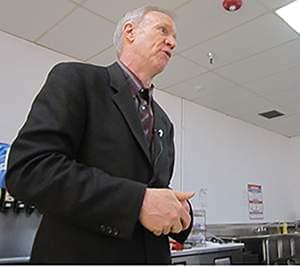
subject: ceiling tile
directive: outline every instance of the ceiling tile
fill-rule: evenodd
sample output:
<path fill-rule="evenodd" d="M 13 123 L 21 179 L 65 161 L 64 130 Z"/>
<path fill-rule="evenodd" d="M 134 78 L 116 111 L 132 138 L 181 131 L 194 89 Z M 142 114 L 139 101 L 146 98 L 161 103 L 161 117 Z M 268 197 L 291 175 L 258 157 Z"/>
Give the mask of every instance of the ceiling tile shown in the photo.
<path fill-rule="evenodd" d="M 268 95 L 271 93 L 278 93 L 284 91 L 288 88 L 299 87 L 300 83 L 300 67 L 294 67 L 275 74 L 276 75 L 270 75 L 264 78 L 250 82 L 245 84 L 246 87 L 262 95 Z"/>
<path fill-rule="evenodd" d="M 70 1 L 66 0 L 54 0 L 50 1 L 32 0 L 21 1 L 17 0 L 2 0 L 0 3 L 0 29 L 13 34 L 29 40 L 34 40 L 42 34 L 48 30 L 56 23 L 60 20 L 73 9 L 76 5 Z"/>
<path fill-rule="evenodd" d="M 296 129 L 284 128 L 280 128 L 282 129 L 277 129 L 273 131 L 276 132 L 284 136 L 292 138 L 293 137 L 295 137 L 300 136 L 300 129 Z"/>
<path fill-rule="evenodd" d="M 266 76 L 280 72 L 286 69 L 291 68 L 296 66 L 300 66 L 300 37 L 295 40 L 269 50 L 265 52 L 251 57 L 241 61 L 221 68 L 214 71 L 222 76 L 238 83 L 247 83 Z"/>
<path fill-rule="evenodd" d="M 274 109 L 274 104 L 264 99 L 264 98 L 253 95 L 252 96 L 252 97 L 242 99 L 238 101 L 232 102 L 234 101 L 223 101 L 222 103 L 220 99 L 219 111 L 220 110 L 226 112 L 226 111 L 237 115 L 235 116 L 239 116 L 242 114 L 250 113 L 257 114 L 261 112 L 270 111 L 268 110 Z"/>
<path fill-rule="evenodd" d="M 200 97 L 201 95 L 208 94 L 215 94 L 224 92 L 228 88 L 234 88 L 237 86 L 231 82 L 224 79 L 218 76 L 212 72 L 208 72 L 200 75 L 192 79 L 186 81 L 177 85 L 170 87 L 164 90 L 173 94 L 184 98 L 189 100 L 193 100 Z"/>
<path fill-rule="evenodd" d="M 98 55 L 90 59 L 89 62 L 98 65 L 103 66 L 107 66 L 116 61 L 116 55 L 115 48 L 112 46 L 104 51 Z"/>
<path fill-rule="evenodd" d="M 214 37 L 237 26 L 242 23 L 248 21 L 265 12 L 266 8 L 256 1 L 258 0 L 245 1 L 242 7 L 238 12 L 232 13 L 225 11 L 220 0 L 192 0 L 191 2 L 176 10 L 176 20 L 178 35 L 178 51 L 181 51 Z"/>
<path fill-rule="evenodd" d="M 270 101 L 271 105 L 272 103 L 272 107 L 271 109 L 262 111 L 262 112 L 266 112 L 271 110 L 275 110 L 279 111 L 279 112 L 284 114 L 285 116 L 289 116 L 297 114 L 297 113 L 294 108 L 293 110 L 291 107 L 290 107 L 282 105 L 280 105 L 276 103 Z M 268 99 L 265 100 L 269 101 Z"/>
<path fill-rule="evenodd" d="M 286 103 L 288 104 L 279 105 L 281 109 L 285 114 L 290 115 L 300 114 L 300 100 L 298 100 L 300 99 L 296 100 L 292 102 Z"/>
<path fill-rule="evenodd" d="M 171 10 L 189 1 L 187 0 L 171 0 L 173 1 L 167 0 L 125 0 L 127 1 L 113 0 L 108 1 L 106 0 L 89 0 L 83 4 L 85 7 L 103 16 L 112 21 L 117 22 L 121 19 L 126 12 L 136 8 L 142 7 L 148 5 L 158 6 L 166 9 Z"/>
<path fill-rule="evenodd" d="M 278 105 L 274 103 L 266 101 L 262 98 L 261 99 L 262 101 L 260 105 L 254 104 L 254 108 L 252 109 L 248 109 L 237 112 L 237 116 L 240 118 L 244 118 L 248 117 L 251 118 L 251 117 L 255 118 L 259 118 L 260 121 L 265 121 L 266 123 L 272 120 L 274 119 L 272 119 L 270 120 L 266 118 L 259 115 L 257 114 L 261 113 L 266 112 L 273 110 L 275 110 L 279 112 L 285 114 L 283 115 L 288 116 L 295 115 L 295 113 L 290 112 L 290 109 L 288 109 L 283 106 Z M 250 102 L 249 100 L 251 106 L 253 103 L 252 99 Z M 274 120 L 279 118 L 275 117 Z M 255 101 L 257 100 L 255 99 L 253 100 Z"/>
<path fill-rule="evenodd" d="M 192 60 L 196 60 L 199 64 L 213 69 L 221 66 L 250 56 L 290 40 L 297 38 L 298 35 L 285 23 L 277 16 L 273 14 L 267 14 L 221 35 L 215 38 L 194 47 L 184 52 L 183 55 Z M 208 63 L 208 53 L 212 51 L 214 58 L 214 62 L 212 66 Z"/>
<path fill-rule="evenodd" d="M 297 68 L 292 68 L 268 77 L 245 85 L 247 87 L 275 103 L 282 105 L 285 105 L 296 101 L 300 101 L 300 67 L 295 67 Z"/>
<path fill-rule="evenodd" d="M 69 0 L 72 1 L 78 4 L 82 4 L 86 1 L 88 0 Z"/>
<path fill-rule="evenodd" d="M 227 87 L 229 88 L 224 88 L 220 90 L 220 89 L 213 92 L 205 91 L 199 91 L 199 96 L 194 102 L 213 109 L 221 111 L 227 114 L 229 113 L 238 115 L 243 112 L 247 112 L 251 110 L 252 111 L 257 109 L 261 110 L 261 107 L 270 104 L 260 99 L 254 94 L 250 92 L 243 88 L 233 87 Z"/>
<path fill-rule="evenodd" d="M 262 4 L 269 8 L 273 10 L 279 8 L 292 2 L 296 0 L 259 0 Z"/>
<path fill-rule="evenodd" d="M 237 118 L 240 120 L 244 121 L 244 122 L 252 124 L 258 127 L 263 128 L 270 131 L 274 132 L 278 134 L 288 136 L 284 134 L 275 130 L 273 126 L 274 122 L 275 122 L 281 118 L 279 117 L 275 118 L 270 120 L 270 119 L 265 118 L 254 113 L 248 113 L 241 115 Z"/>
<path fill-rule="evenodd" d="M 286 89 L 283 91 L 275 93 L 276 92 L 268 94 L 270 95 L 265 95 L 265 98 L 273 102 L 274 103 L 281 105 L 288 105 L 288 104 L 296 102 L 299 103 L 300 99 L 300 85 L 299 85 L 296 87 Z"/>
<path fill-rule="evenodd" d="M 112 23 L 105 20 L 82 8 L 78 8 L 68 17 L 40 39 L 39 43 L 48 47 L 79 59 L 84 60 L 95 55 L 101 51 L 109 47 L 112 43 L 112 37 L 115 25 Z"/>
<path fill-rule="evenodd" d="M 175 55 L 170 61 L 169 64 L 163 72 L 155 78 L 155 82 L 156 86 L 160 89 L 163 89 L 176 84 L 180 82 L 182 82 L 190 78 L 192 78 L 204 72 L 206 72 L 206 69 L 184 58 L 179 55 Z"/>
<path fill-rule="evenodd" d="M 299 131 L 300 129 L 300 116 L 299 114 L 295 114 L 297 115 L 278 117 L 279 118 L 269 120 L 268 124 L 268 128 L 270 129 L 279 130 L 288 129 L 290 133 L 293 131 Z"/>

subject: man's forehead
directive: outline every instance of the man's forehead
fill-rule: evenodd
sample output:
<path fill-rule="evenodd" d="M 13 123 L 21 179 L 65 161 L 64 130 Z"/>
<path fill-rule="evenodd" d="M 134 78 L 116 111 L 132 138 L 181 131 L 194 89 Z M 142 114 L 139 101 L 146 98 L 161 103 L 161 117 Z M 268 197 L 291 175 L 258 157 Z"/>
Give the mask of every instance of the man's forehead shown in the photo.
<path fill-rule="evenodd" d="M 144 20 L 153 22 L 151 23 L 159 24 L 163 24 L 172 26 L 174 29 L 175 32 L 175 28 L 176 29 L 174 20 L 169 15 L 162 12 L 156 11 L 151 11 L 146 14 L 145 13 Z"/>
<path fill-rule="evenodd" d="M 169 21 L 173 23 L 174 23 L 174 22 L 171 16 L 165 13 L 158 11 L 149 11 L 149 12 L 145 14 L 144 18 L 150 17 L 159 19 Z"/>

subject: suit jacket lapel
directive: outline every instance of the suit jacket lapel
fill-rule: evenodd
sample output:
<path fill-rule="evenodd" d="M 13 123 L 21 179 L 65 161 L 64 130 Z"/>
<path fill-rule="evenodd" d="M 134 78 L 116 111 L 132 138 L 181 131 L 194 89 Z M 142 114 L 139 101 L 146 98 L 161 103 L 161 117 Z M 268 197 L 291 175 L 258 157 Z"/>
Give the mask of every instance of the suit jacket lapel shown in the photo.
<path fill-rule="evenodd" d="M 154 116 L 154 132 L 152 144 L 152 154 L 154 171 L 153 172 L 153 176 L 149 183 L 150 186 L 154 185 L 157 183 L 159 168 L 158 169 L 159 164 L 158 164 L 163 152 L 163 144 L 162 140 L 165 133 L 165 126 L 161 118 L 160 113 L 158 106 L 158 105 L 154 100 L 152 105 Z M 160 136 L 161 132 L 164 135 Z"/>
<path fill-rule="evenodd" d="M 109 72 L 111 81 L 110 85 L 118 92 L 113 96 L 113 100 L 120 110 L 124 117 L 130 129 L 137 141 L 147 158 L 150 164 L 152 165 L 151 157 L 150 153 L 140 120 L 138 116 L 133 98 L 130 93 L 128 87 L 128 83 L 118 63 L 115 63 L 107 68 Z"/>

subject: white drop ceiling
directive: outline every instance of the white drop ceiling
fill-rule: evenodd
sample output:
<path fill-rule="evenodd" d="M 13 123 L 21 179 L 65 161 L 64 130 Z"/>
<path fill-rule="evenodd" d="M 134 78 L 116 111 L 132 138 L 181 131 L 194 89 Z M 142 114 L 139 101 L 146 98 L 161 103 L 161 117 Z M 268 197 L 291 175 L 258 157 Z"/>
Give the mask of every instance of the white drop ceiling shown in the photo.
<path fill-rule="evenodd" d="M 234 13 L 227 13 L 222 6 L 222 0 L 58 0 L 0 0 L 0 30 L 81 61 L 103 65 L 108 65 L 116 59 L 112 43 L 112 35 L 118 19 L 128 10 L 148 4 L 162 7 L 175 12 L 178 35 L 178 44 L 176 53 L 166 71 L 155 79 L 157 88 L 227 115 L 288 137 L 300 136 L 300 35 L 293 30 L 275 13 L 276 9 L 294 0 L 245 0 L 241 9 Z M 286 115 L 269 120 L 257 114 L 274 109 Z M 208 58 L 209 51 L 214 55 L 214 63 L 210 64 Z"/>

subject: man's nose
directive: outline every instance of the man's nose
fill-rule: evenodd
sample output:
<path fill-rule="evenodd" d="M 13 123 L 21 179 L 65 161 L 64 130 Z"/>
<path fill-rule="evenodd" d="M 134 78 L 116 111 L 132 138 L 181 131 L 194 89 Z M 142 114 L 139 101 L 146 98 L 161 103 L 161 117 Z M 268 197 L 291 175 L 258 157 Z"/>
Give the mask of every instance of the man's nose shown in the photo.
<path fill-rule="evenodd" d="M 170 37 L 166 38 L 166 41 L 165 41 L 167 45 L 172 49 L 170 50 L 174 50 L 176 47 L 176 39 L 172 36 L 168 36 Z"/>

